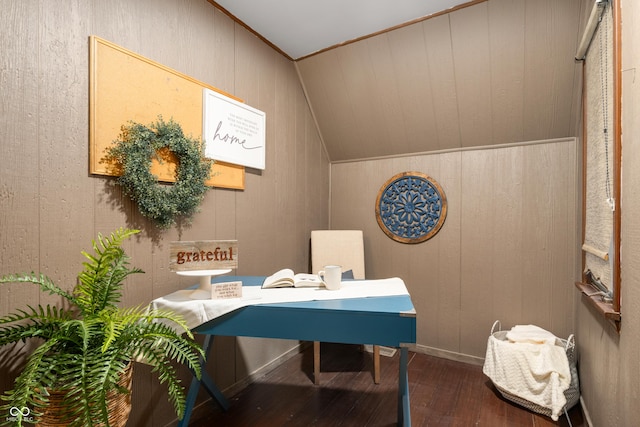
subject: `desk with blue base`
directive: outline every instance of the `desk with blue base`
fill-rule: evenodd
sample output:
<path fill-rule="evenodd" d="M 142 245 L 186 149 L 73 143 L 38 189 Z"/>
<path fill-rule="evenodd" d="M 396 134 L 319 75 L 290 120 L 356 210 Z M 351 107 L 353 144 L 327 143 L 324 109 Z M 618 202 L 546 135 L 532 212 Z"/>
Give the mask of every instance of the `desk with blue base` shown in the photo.
<path fill-rule="evenodd" d="M 206 334 L 203 346 L 206 357 L 212 348 L 214 336 L 239 336 L 339 343 L 381 345 L 400 349 L 398 397 L 398 426 L 411 426 L 407 367 L 408 359 L 408 345 L 416 343 L 416 316 L 414 307 L 409 295 L 395 296 L 261 304 L 244 307 L 211 320 L 193 329 L 193 333 Z M 178 425 L 182 427 L 188 425 L 200 386 L 204 387 L 223 409 L 228 409 L 229 403 L 203 368 L 201 381 L 193 377 L 187 396 L 185 415 Z M 261 286 L 264 276 L 224 276 L 213 278 L 212 282 L 242 281 L 244 286 Z"/>

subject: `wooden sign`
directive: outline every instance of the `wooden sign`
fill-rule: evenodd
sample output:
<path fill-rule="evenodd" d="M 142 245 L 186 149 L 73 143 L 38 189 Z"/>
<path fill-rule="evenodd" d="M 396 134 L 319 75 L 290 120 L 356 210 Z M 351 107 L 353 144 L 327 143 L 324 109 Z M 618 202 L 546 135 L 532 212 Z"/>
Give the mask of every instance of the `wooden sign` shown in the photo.
<path fill-rule="evenodd" d="M 238 247 L 237 240 L 211 240 L 207 241 L 173 241 L 170 245 L 170 253 L 169 270 L 174 271 L 214 270 L 219 269 L 237 268 L 238 262 Z"/>

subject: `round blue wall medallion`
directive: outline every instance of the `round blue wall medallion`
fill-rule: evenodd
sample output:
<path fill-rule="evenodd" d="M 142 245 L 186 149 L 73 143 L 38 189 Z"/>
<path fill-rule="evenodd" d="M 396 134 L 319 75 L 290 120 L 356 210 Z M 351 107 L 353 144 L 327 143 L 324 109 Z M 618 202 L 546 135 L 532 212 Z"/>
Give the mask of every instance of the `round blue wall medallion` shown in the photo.
<path fill-rule="evenodd" d="M 377 197 L 375 209 L 377 222 L 386 235 L 394 240 L 404 243 L 418 243 L 428 240 L 438 232 L 444 223 L 447 212 L 447 203 L 445 194 L 440 185 L 432 178 L 425 174 L 418 172 L 404 172 L 393 176 L 380 189 Z"/>

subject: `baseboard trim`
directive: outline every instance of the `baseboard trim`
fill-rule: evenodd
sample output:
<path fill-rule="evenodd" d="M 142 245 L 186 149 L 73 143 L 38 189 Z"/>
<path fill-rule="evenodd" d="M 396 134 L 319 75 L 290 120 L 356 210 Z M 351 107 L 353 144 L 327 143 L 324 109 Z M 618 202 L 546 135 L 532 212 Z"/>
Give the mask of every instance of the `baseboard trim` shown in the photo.
<path fill-rule="evenodd" d="M 420 353 L 455 361 L 476 365 L 482 366 L 484 363 L 484 358 L 446 350 L 439 349 L 427 346 L 421 345 L 416 345 L 410 350 Z"/>
<path fill-rule="evenodd" d="M 589 427 L 590 427 L 594 426 L 591 420 L 590 415 L 585 402 L 582 396 L 581 395 L 579 399 L 580 401 L 582 414 L 584 419 Z"/>

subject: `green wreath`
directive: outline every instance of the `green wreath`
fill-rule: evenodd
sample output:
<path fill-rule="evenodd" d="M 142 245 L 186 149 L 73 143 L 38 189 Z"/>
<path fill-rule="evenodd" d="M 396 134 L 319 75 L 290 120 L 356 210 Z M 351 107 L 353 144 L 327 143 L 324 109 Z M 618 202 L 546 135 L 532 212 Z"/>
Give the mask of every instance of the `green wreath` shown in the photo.
<path fill-rule="evenodd" d="M 121 175 L 117 181 L 122 187 L 125 193 L 137 204 L 141 214 L 154 222 L 159 228 L 166 229 L 175 224 L 177 217 L 189 218 L 197 211 L 205 193 L 210 188 L 205 184 L 210 176 L 212 160 L 202 157 L 202 143 L 186 137 L 179 124 L 172 119 L 165 123 L 160 115 L 157 121 L 148 127 L 135 122 L 123 127 L 119 138 L 114 141 L 115 145 L 107 149 L 107 160 L 116 163 L 121 169 Z M 160 184 L 157 177 L 150 172 L 153 157 L 161 161 L 167 157 L 167 150 L 175 155 L 178 161 L 175 174 L 175 184 L 171 185 Z"/>

